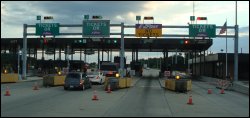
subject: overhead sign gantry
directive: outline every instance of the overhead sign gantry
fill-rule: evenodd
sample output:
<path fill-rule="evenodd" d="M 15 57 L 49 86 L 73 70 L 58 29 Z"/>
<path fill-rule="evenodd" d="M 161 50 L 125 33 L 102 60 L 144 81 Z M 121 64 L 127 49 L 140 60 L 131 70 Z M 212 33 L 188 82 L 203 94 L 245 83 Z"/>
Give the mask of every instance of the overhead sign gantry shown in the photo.
<path fill-rule="evenodd" d="M 30 35 L 54 35 L 52 36 L 61 35 L 82 35 L 83 39 L 85 37 L 99 37 L 101 38 L 106 37 L 110 37 L 110 35 L 120 35 L 121 37 L 121 42 L 120 40 L 121 48 L 120 46 L 121 51 L 120 55 L 121 59 L 121 64 L 123 64 L 122 57 L 124 57 L 124 38 L 125 36 L 150 37 L 179 37 L 183 38 L 196 37 L 224 37 L 226 36 L 220 35 L 215 35 L 216 28 L 221 28 L 221 26 L 203 24 L 197 25 L 191 24 L 188 26 L 165 26 L 161 24 L 139 24 L 139 23 L 135 25 L 124 25 L 124 23 L 118 24 L 110 24 L 110 20 L 88 20 L 89 16 L 87 15 L 88 16 L 84 16 L 85 20 L 83 20 L 82 24 L 67 25 L 63 25 L 58 23 L 42 23 L 34 25 L 30 25 L 24 24 L 23 43 L 23 77 L 26 77 L 26 66 L 27 56 L 26 58 L 27 52 L 27 36 Z M 162 28 L 189 28 L 189 34 L 162 34 Z M 60 33 L 60 27 L 82 27 L 83 32 L 79 33 Z M 125 34 L 124 32 L 124 28 L 136 28 L 136 33 L 134 34 Z M 110 33 L 110 27 L 121 27 L 121 33 Z M 29 27 L 36 27 L 36 32 L 34 33 L 27 33 L 27 28 Z M 236 36 L 232 35 L 228 35 L 228 36 L 225 37 L 233 38 Z M 233 29 L 236 27 L 231 26 L 227 26 L 228 30 L 229 28 Z M 137 16 L 137 20 L 140 20 L 140 17 Z M 122 68 L 125 67 L 121 65 L 120 67 Z M 154 19 L 150 17 L 150 20 Z M 146 20 L 148 19 L 146 16 Z M 203 43 L 205 42 L 201 42 L 199 43 Z"/>

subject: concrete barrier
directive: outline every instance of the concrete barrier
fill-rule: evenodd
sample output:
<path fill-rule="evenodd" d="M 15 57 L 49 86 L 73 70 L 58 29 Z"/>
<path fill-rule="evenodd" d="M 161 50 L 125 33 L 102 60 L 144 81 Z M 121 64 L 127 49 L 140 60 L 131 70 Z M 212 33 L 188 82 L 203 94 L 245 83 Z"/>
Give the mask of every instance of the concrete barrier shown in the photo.
<path fill-rule="evenodd" d="M 165 88 L 169 89 L 174 91 L 175 89 L 175 80 L 173 79 L 166 79 L 165 82 Z"/>
<path fill-rule="evenodd" d="M 124 77 L 126 78 L 119 78 L 119 88 L 126 88 L 131 86 L 131 83 L 132 79 L 128 77 Z"/>
<path fill-rule="evenodd" d="M 183 87 L 187 87 L 185 88 L 188 92 L 189 91 L 192 89 L 192 85 L 191 80 L 182 80 L 170 79 L 166 79 L 165 82 L 165 88 L 175 91 L 176 90 L 176 86 L 178 86 L 178 84 L 183 85 Z"/>
<path fill-rule="evenodd" d="M 119 88 L 126 88 L 126 78 L 119 78 Z"/>
<path fill-rule="evenodd" d="M 64 81 L 66 76 L 54 76 L 54 85 L 56 86 L 60 85 L 64 85 Z"/>
<path fill-rule="evenodd" d="M 55 86 L 64 85 L 64 81 L 66 76 L 51 75 L 47 75 L 43 77 L 43 86 Z"/>
<path fill-rule="evenodd" d="M 4 83 L 7 82 L 5 83 L 10 82 L 17 82 L 18 80 L 18 74 L 16 73 L 9 73 L 7 74 L 1 74 L 1 83 Z"/>

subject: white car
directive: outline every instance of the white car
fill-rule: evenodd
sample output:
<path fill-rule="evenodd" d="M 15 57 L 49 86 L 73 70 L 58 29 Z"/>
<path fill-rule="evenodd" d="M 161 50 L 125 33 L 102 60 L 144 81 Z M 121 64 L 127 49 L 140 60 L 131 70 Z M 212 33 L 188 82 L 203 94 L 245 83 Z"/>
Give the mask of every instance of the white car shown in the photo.
<path fill-rule="evenodd" d="M 88 79 L 89 78 L 92 83 L 96 83 L 103 84 L 105 80 L 105 75 L 104 77 L 103 73 L 99 72 L 91 72 L 87 73 L 87 75 Z"/>

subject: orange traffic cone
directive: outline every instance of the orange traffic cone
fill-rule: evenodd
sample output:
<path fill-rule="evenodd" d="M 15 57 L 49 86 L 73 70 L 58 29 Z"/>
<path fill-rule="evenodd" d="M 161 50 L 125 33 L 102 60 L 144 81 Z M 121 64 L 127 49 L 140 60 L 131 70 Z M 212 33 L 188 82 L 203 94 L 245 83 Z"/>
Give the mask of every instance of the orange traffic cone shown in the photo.
<path fill-rule="evenodd" d="M 212 90 L 210 89 L 208 89 L 208 94 L 212 94 Z"/>
<path fill-rule="evenodd" d="M 94 96 L 93 96 L 92 100 L 98 100 L 96 93 L 96 89 L 94 92 Z"/>
<path fill-rule="evenodd" d="M 192 105 L 193 105 L 192 100 L 192 96 L 189 96 L 189 99 L 187 104 Z"/>
<path fill-rule="evenodd" d="M 37 83 L 36 81 L 33 88 L 33 90 L 39 90 Z"/>
<path fill-rule="evenodd" d="M 110 85 L 109 83 L 107 93 L 111 93 Z"/>
<path fill-rule="evenodd" d="M 224 94 L 224 89 L 222 88 L 220 92 L 222 94 Z"/>
<path fill-rule="evenodd" d="M 6 93 L 3 95 L 7 96 L 10 96 L 10 91 L 8 85 L 6 88 Z"/>

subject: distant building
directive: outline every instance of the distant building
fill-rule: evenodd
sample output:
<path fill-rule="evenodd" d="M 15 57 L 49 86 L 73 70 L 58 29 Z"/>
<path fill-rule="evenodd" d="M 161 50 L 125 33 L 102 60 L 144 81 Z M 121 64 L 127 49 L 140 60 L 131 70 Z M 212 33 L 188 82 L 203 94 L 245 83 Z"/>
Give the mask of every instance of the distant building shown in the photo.
<path fill-rule="evenodd" d="M 225 79 L 226 75 L 226 53 L 220 53 L 216 54 L 211 54 L 207 56 L 205 56 L 205 62 L 204 60 L 204 56 L 200 56 L 195 59 L 189 59 L 188 61 L 189 66 L 190 64 L 191 73 L 192 71 L 193 75 L 203 76 L 207 76 L 217 78 Z M 242 80 L 244 81 L 249 80 L 249 54 L 239 53 L 238 58 L 238 80 Z M 229 53 L 227 54 L 228 66 L 228 72 L 233 79 L 234 79 L 234 53 Z"/>

